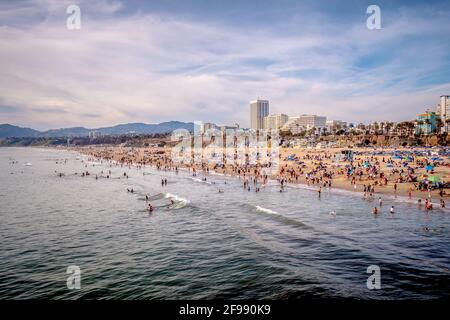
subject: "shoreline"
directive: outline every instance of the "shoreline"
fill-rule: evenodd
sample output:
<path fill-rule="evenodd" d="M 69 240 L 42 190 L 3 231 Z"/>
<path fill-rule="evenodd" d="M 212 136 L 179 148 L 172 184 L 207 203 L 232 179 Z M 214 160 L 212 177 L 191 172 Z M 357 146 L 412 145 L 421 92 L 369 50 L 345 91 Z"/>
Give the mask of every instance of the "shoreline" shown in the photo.
<path fill-rule="evenodd" d="M 143 164 L 139 159 L 138 154 L 147 153 L 160 154 L 162 148 L 125 148 L 115 146 L 111 147 L 102 147 L 62 148 L 70 152 L 75 152 L 81 155 L 94 158 L 101 161 L 113 161 L 116 165 L 131 166 L 139 166 L 155 168 L 164 168 L 165 170 L 174 171 L 174 166 L 164 166 L 160 165 L 165 162 L 160 159 L 154 163 L 147 163 Z M 435 208 L 446 209 L 440 207 L 440 204 L 432 200 L 441 199 L 437 190 L 431 190 L 431 199 L 427 191 L 412 190 L 410 198 L 406 188 L 410 183 L 403 183 L 395 195 L 393 191 L 388 190 L 389 186 L 377 187 L 373 194 L 369 199 L 375 200 L 379 197 L 384 197 L 406 203 L 419 205 L 417 200 L 421 199 L 422 203 L 421 206 L 424 206 L 424 200 L 428 198 Z M 369 181 L 356 181 L 351 185 L 351 180 L 338 177 L 342 179 L 334 179 L 331 187 L 322 188 L 328 191 L 335 191 L 338 193 L 357 195 L 363 195 L 363 183 Z M 218 170 L 201 168 L 201 166 L 185 166 L 176 166 L 177 170 L 182 170 L 191 173 L 195 167 L 195 172 L 207 175 L 211 174 L 215 175 L 241 179 L 254 178 L 255 176 L 251 171 L 241 175 L 230 172 L 227 168 Z M 309 184 L 305 182 L 304 178 L 294 182 L 286 181 L 285 186 L 291 188 L 305 189 L 317 192 L 322 186 L 319 184 Z M 279 176 L 270 176 L 268 180 L 275 183 L 280 186 Z M 123 153 L 125 149 L 129 157 L 118 159 Z M 317 153 L 329 152 L 329 150 L 322 150 Z M 292 150 L 282 150 L 285 152 L 292 152 Z M 449 195 L 445 194 L 443 198 L 446 199 Z M 59 147 L 53 149 L 62 150 Z M 165 150 L 164 156 L 166 156 L 167 150 Z M 130 153 L 134 156 L 130 159 Z M 352 186 L 357 185 L 356 189 Z"/>

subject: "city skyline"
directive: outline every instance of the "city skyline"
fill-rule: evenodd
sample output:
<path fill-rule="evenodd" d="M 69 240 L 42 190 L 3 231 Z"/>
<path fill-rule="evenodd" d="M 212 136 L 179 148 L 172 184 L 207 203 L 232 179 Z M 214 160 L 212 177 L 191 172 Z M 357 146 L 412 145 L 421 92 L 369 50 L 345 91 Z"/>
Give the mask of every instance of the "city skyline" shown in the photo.
<path fill-rule="evenodd" d="M 224 4 L 212 1 L 161 1 L 143 2 L 101 1 L 93 3 L 77 1 L 82 13 L 81 30 L 67 30 L 66 25 L 66 9 L 72 1 L 31 1 L 0 2 L 0 44 L 3 48 L 0 54 L 0 122 L 41 129 L 82 126 L 97 127 L 133 122 L 157 123 L 172 120 L 213 122 L 223 124 L 238 123 L 249 128 L 248 101 L 259 96 L 269 100 L 271 114 L 316 114 L 354 123 L 389 120 L 400 121 L 414 118 L 426 109 L 435 110 L 440 96 L 450 94 L 450 27 L 448 20 L 450 5 L 443 1 L 432 1 L 425 4 L 413 1 L 377 1 L 381 9 L 382 30 L 368 30 L 366 24 L 368 2 L 346 2 L 280 1 L 275 9 L 270 3 L 261 2 L 256 9 L 253 2 L 233 1 Z"/>

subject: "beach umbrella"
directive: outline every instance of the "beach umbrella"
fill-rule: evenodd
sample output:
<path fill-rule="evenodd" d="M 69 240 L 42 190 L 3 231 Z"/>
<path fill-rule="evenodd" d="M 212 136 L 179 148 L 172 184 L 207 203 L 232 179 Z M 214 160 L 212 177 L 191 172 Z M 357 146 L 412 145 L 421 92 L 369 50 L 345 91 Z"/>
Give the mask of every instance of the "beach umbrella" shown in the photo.
<path fill-rule="evenodd" d="M 431 165 L 427 165 L 426 168 L 426 170 L 431 171 L 429 170 L 433 170 L 434 167 Z"/>
<path fill-rule="evenodd" d="M 435 183 L 439 182 L 440 181 L 440 177 L 435 175 L 434 176 L 430 176 L 428 177 L 428 181 Z"/>

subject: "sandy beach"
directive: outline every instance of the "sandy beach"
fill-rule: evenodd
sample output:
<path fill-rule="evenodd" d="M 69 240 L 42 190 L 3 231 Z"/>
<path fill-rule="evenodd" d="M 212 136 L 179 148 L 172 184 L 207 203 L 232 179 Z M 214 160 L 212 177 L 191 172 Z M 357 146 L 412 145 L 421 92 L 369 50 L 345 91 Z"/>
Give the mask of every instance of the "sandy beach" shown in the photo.
<path fill-rule="evenodd" d="M 412 200 L 429 199 L 435 203 L 442 200 L 446 200 L 449 194 L 443 186 L 449 179 L 449 163 L 446 157 L 432 156 L 429 151 L 421 149 L 401 149 L 385 148 L 381 149 L 367 148 L 359 148 L 351 149 L 354 154 L 352 162 L 338 157 L 344 149 L 338 148 L 328 149 L 280 148 L 278 172 L 265 177 L 260 166 L 241 166 L 230 164 L 223 165 L 207 164 L 182 165 L 175 163 L 171 157 L 171 149 L 167 147 L 137 148 L 125 148 L 117 146 L 111 147 L 91 147 L 75 148 L 78 152 L 98 159 L 109 160 L 126 165 L 148 165 L 167 170 L 173 170 L 183 167 L 193 172 L 201 172 L 208 173 L 212 171 L 233 176 L 237 176 L 263 183 L 269 179 L 275 179 L 283 185 L 289 185 L 302 184 L 319 190 L 323 188 L 334 188 L 361 193 L 365 196 L 376 197 L 383 195 L 406 197 Z M 393 156 L 394 152 L 413 156 Z M 439 181 L 441 188 L 435 182 Z"/>

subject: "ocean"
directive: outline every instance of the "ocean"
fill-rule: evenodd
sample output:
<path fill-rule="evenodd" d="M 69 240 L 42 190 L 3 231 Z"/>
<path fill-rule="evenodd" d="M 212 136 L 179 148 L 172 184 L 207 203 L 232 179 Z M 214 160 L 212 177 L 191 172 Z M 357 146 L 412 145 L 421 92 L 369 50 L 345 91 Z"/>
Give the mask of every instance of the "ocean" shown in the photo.
<path fill-rule="evenodd" d="M 193 176 L 186 171 L 159 171 L 151 167 L 144 168 L 113 166 L 105 162 L 91 161 L 73 151 L 38 148 L 0 148 L 0 299 L 290 299 L 313 298 L 397 299 L 430 299 L 450 297 L 450 212 L 437 208 L 430 212 L 418 208 L 417 204 L 384 196 L 381 214 L 374 216 L 371 209 L 378 204 L 378 195 L 371 201 L 363 199 L 362 194 L 324 189 L 320 198 L 314 188 L 290 187 L 280 194 L 277 182 L 272 181 L 258 193 L 244 190 L 241 179 L 215 174 Z M 80 269 L 80 289 L 69 289 L 67 285 L 69 265 Z M 368 289 L 368 266 L 379 266 L 380 289 Z M 151 214 L 147 210 L 146 194 L 155 209 Z M 390 205 L 395 205 L 395 214 L 389 214 Z M 161 186 L 161 179 L 167 179 L 167 186 Z M 82 177 L 84 171 L 89 171 L 90 175 Z"/>

